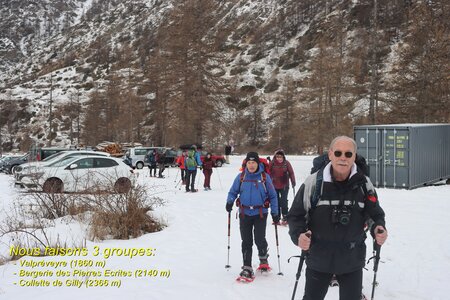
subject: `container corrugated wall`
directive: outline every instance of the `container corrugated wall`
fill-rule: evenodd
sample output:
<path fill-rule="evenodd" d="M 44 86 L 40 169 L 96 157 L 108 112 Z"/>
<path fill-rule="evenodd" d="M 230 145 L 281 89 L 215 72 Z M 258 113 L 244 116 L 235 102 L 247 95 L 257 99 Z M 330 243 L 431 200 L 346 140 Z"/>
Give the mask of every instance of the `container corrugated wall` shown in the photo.
<path fill-rule="evenodd" d="M 370 168 L 370 177 L 375 186 L 380 187 L 406 188 L 410 189 L 450 178 L 450 124 L 391 124 L 389 125 L 367 125 L 354 127 L 354 137 L 358 147 L 358 152 L 366 158 Z"/>

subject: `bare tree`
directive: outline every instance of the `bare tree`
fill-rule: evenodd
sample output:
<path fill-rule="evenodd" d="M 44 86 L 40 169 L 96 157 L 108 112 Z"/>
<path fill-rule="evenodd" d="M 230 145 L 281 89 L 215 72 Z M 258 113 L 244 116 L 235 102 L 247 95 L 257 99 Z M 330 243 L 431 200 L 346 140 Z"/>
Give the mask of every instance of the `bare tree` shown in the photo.
<path fill-rule="evenodd" d="M 408 122 L 416 121 L 423 122 L 448 122 L 450 118 L 449 109 L 442 109 L 450 105 L 448 73 L 450 67 L 448 57 L 450 51 L 449 42 L 449 13 L 450 5 L 438 2 L 420 2 L 411 8 L 409 33 L 406 37 L 400 51 L 400 61 L 395 71 L 394 89 L 395 96 L 392 103 L 393 114 L 400 120 Z"/>

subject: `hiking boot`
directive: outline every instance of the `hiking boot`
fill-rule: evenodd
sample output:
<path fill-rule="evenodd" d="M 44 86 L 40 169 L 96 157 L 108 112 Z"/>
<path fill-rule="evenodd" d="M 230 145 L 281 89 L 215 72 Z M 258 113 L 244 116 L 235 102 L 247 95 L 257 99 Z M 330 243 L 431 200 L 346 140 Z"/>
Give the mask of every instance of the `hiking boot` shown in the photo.
<path fill-rule="evenodd" d="M 268 256 L 269 256 L 267 253 L 263 255 L 259 255 L 260 265 L 268 265 Z"/>
<path fill-rule="evenodd" d="M 192 194 L 193 193 L 198 192 L 198 190 L 196 189 L 191 189 Z"/>
<path fill-rule="evenodd" d="M 190 189 L 186 189 L 186 192 L 190 192 Z"/>
<path fill-rule="evenodd" d="M 248 266 L 244 266 L 243 265 L 242 270 L 239 275 L 240 276 L 244 278 L 251 279 L 254 277 L 254 273 L 252 267 Z"/>

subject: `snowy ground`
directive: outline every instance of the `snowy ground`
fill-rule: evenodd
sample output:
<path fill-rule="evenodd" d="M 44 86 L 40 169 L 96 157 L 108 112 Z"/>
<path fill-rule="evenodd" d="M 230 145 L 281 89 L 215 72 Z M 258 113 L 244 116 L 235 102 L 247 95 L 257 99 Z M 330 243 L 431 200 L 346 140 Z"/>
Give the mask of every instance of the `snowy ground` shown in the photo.
<path fill-rule="evenodd" d="M 225 202 L 227 191 L 238 171 L 242 157 L 232 157 L 232 164 L 214 170 L 212 177 L 212 191 L 205 192 L 201 189 L 203 178 L 201 173 L 198 185 L 201 192 L 193 194 L 175 188 L 177 170 L 166 170 L 166 179 L 147 178 L 147 170 L 142 170 L 140 179 L 153 184 L 167 201 L 167 205 L 155 212 L 166 220 L 169 226 L 159 233 L 147 234 L 135 240 L 113 240 L 102 242 L 87 242 L 88 256 L 72 257 L 28 257 L 0 266 L 0 299 L 142 299 L 166 300 L 179 299 L 291 299 L 298 263 L 298 259 L 287 263 L 289 256 L 300 254 L 290 240 L 286 228 L 279 228 L 281 270 L 285 276 L 279 276 L 274 227 L 268 225 L 267 234 L 270 250 L 269 260 L 274 271 L 266 276 L 259 275 L 251 285 L 239 284 L 234 281 L 241 267 L 240 238 L 234 209 L 231 227 L 230 269 L 226 271 L 227 255 L 227 214 L 225 210 Z M 450 186 L 446 185 L 407 190 L 378 189 L 379 198 L 386 213 L 389 238 L 381 251 L 382 260 L 378 273 L 379 285 L 374 299 L 427 299 L 449 299 L 450 287 L 447 282 L 450 268 L 450 236 L 448 232 L 450 204 Z M 158 276 L 139 278 L 119 277 L 99 278 L 109 280 L 107 284 L 112 285 L 121 280 L 120 287 L 87 287 L 84 283 L 81 288 L 64 286 L 71 280 L 86 281 L 88 277 L 67 276 L 36 277 L 36 280 L 62 281 L 62 287 L 23 287 L 18 284 L 24 279 L 30 281 L 33 277 L 19 277 L 19 271 L 71 270 L 75 269 L 95 271 L 115 270 L 130 271 L 134 274 L 136 270 L 159 270 Z M 82 240 L 85 236 L 86 226 L 64 218 L 54 223 L 48 233 L 68 242 Z M 6 218 L 13 203 L 20 201 L 20 195 L 13 186 L 12 177 L 0 174 L 0 221 Z M 77 259 L 90 260 L 106 263 L 104 267 L 97 266 L 79 268 L 63 267 L 20 267 L 21 261 L 70 262 Z M 118 257 L 102 258 L 102 251 L 112 248 L 154 248 L 153 256 Z M 312 157 L 297 156 L 288 158 L 293 165 L 299 185 L 305 179 L 310 170 Z M 370 296 L 373 272 L 371 263 L 364 273 L 364 292 Z M 0 242 L 0 256 L 7 256 L 10 241 L 3 238 Z M 304 286 L 304 268 L 297 291 L 297 299 L 301 299 Z M 330 288 L 326 299 L 338 299 L 338 288 Z M 94 257 L 94 246 L 101 250 L 100 255 Z M 291 190 L 288 198 L 291 203 L 293 195 Z M 368 249 L 373 249 L 368 239 Z"/>

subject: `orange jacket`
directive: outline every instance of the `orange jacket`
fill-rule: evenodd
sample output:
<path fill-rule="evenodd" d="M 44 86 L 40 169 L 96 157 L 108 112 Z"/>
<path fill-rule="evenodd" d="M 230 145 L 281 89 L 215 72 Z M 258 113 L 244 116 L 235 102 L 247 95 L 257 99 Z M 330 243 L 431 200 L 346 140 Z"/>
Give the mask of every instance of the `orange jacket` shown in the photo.
<path fill-rule="evenodd" d="M 185 167 L 185 159 L 184 159 L 185 157 L 181 155 L 182 156 L 178 156 L 176 162 L 180 168 L 181 169 L 183 169 L 184 171 Z"/>

